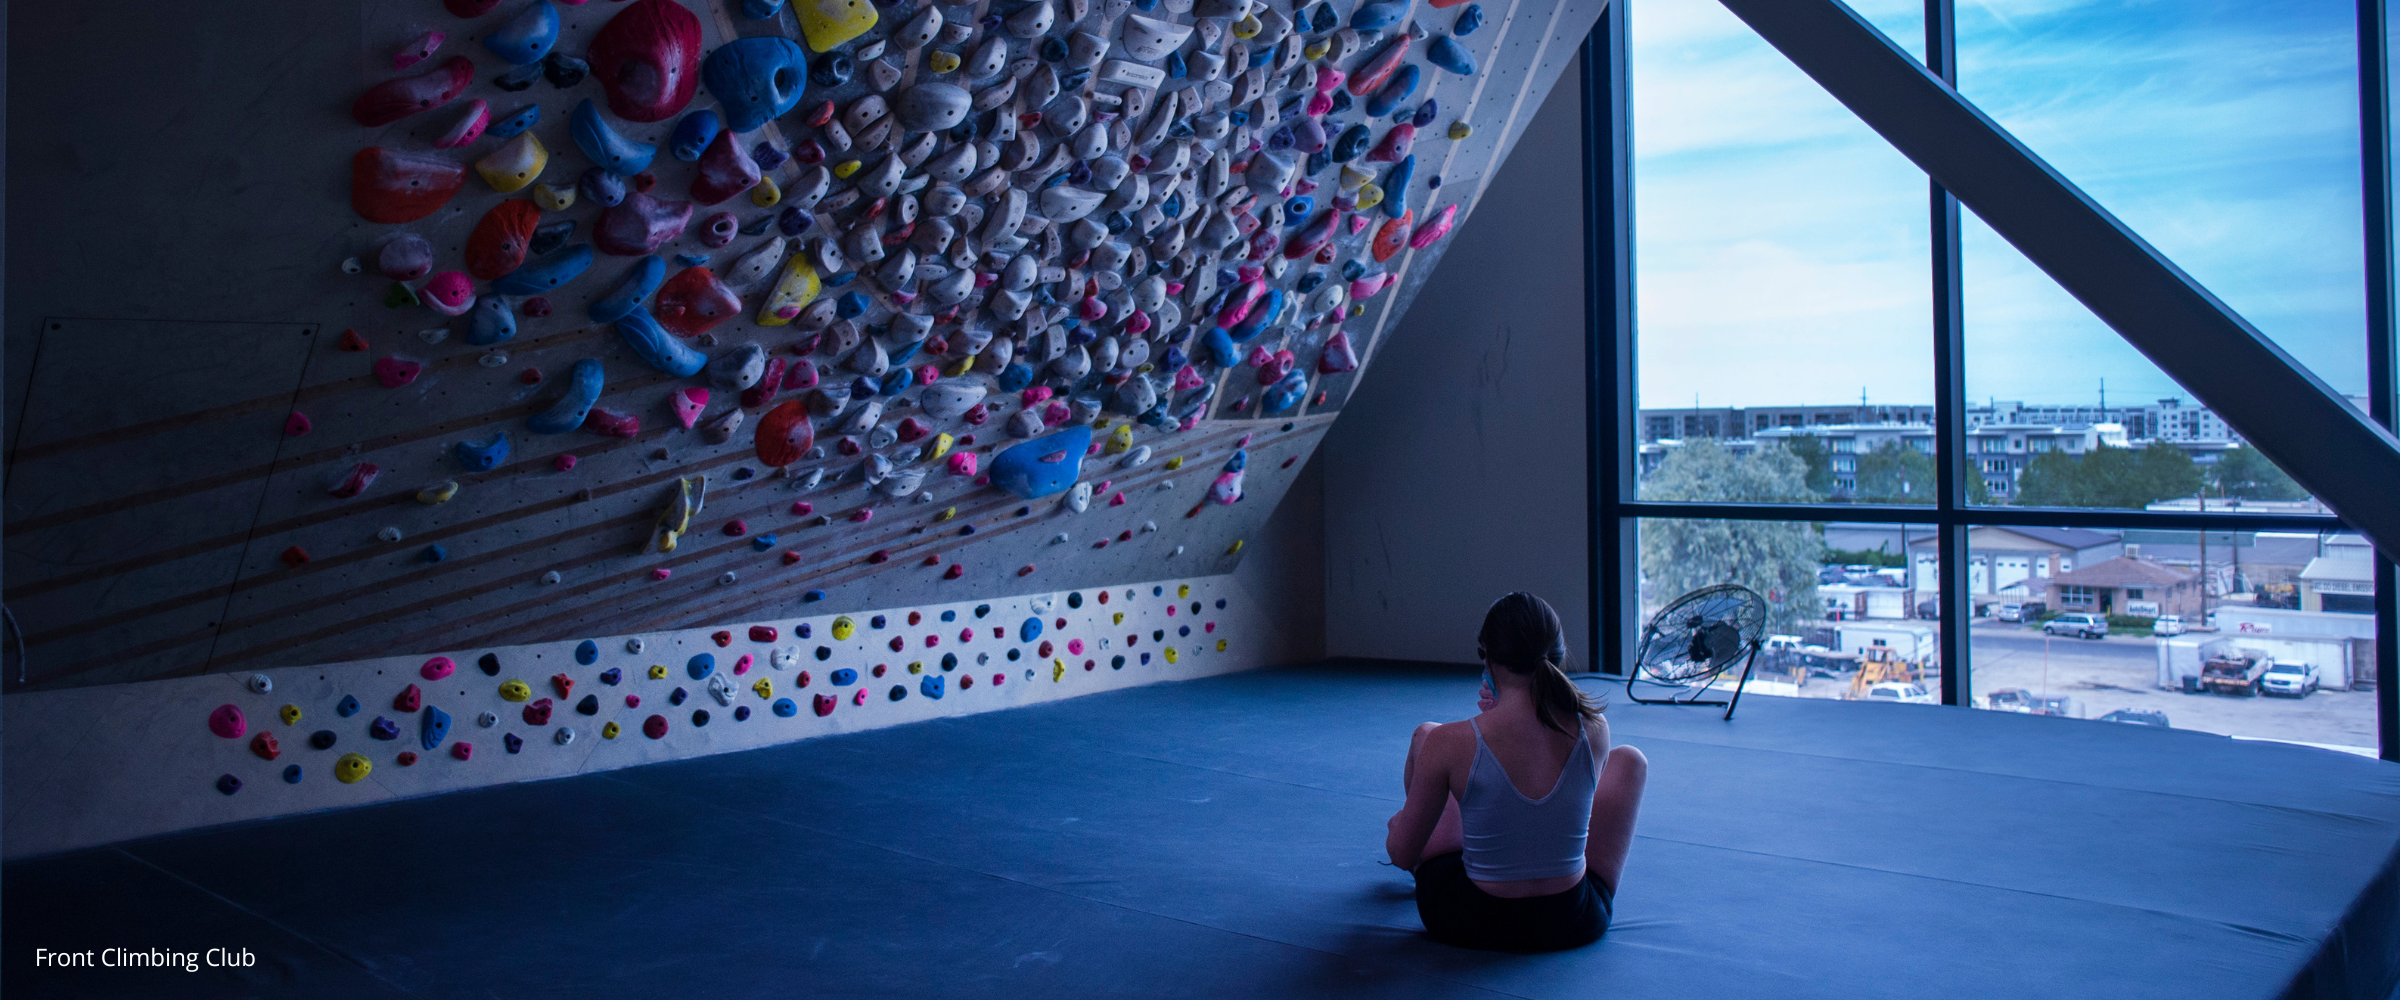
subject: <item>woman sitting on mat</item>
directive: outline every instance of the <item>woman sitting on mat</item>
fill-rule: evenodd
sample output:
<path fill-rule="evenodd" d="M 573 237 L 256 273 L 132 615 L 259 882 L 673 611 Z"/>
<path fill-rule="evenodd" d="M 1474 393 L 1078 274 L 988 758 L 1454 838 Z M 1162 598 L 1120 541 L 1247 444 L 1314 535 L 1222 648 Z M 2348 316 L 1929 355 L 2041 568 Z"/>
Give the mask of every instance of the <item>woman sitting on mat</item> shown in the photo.
<path fill-rule="evenodd" d="M 1414 872 L 1419 916 L 1434 938 L 1462 947 L 1514 951 L 1558 950 L 1590 944 L 1605 933 L 1646 778 L 1647 761 L 1636 748 L 1611 746 L 1600 704 L 1576 687 L 1559 668 L 1566 651 L 1560 618 L 1548 604 L 1532 594 L 1510 593 L 1489 608 L 1479 638 L 1486 688 L 1480 716 L 1462 723 L 1421 723 L 1413 735 L 1404 773 L 1407 801 L 1388 823 L 1387 850 L 1395 866 Z"/>

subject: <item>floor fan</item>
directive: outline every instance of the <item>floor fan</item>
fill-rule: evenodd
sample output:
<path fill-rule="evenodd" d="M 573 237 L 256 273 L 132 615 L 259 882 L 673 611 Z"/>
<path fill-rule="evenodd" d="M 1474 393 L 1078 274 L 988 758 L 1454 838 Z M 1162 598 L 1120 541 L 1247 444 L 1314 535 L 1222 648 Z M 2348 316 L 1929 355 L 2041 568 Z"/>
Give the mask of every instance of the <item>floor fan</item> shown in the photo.
<path fill-rule="evenodd" d="M 1766 605 L 1757 593 L 1740 585 L 1722 584 L 1696 589 L 1672 601 L 1653 616 L 1642 633 L 1633 670 L 1627 672 L 1627 696 L 1640 704 L 1726 706 L 1725 719 L 1731 719 L 1762 642 L 1766 621 Z M 1743 668 L 1731 700 L 1704 700 L 1700 698 L 1739 659 Z M 1634 692 L 1637 678 L 1675 690 L 1664 699 L 1645 699 Z"/>

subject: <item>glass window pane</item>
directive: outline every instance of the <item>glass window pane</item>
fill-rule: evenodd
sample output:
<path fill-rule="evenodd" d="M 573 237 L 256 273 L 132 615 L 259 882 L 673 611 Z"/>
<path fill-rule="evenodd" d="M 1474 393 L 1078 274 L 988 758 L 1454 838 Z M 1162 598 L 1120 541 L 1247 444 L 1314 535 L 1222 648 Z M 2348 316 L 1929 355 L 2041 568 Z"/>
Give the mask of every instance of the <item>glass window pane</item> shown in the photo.
<path fill-rule="evenodd" d="M 2199 730 L 2233 736 L 2303 742 L 2375 752 L 2376 728 L 2371 550 L 2358 535 L 2259 532 L 2053 529 L 1986 526 L 1971 529 L 1968 574 L 1976 612 L 1970 631 L 1973 703 L 1980 708 Z"/>
<path fill-rule="evenodd" d="M 1757 474 L 1709 487 L 1711 500 L 1925 502 L 1932 480 L 1929 244 L 1925 176 L 1714 0 L 1641 0 L 1629 9 L 1635 170 L 1639 414 L 1632 431 L 1646 479 L 1693 442 L 1708 441 L 1738 456 L 1781 450 L 1803 458 L 1804 475 Z M 1921 44 L 1921 4 L 1881 1 L 1867 14 L 1914 53 Z M 1681 477 L 1642 493 L 1661 499 L 1695 499 Z"/>
<path fill-rule="evenodd" d="M 1931 526 L 1909 525 L 1649 518 L 1639 522 L 1641 590 L 1637 638 L 1682 596 L 1719 584 L 1736 583 L 1757 593 L 1765 605 L 1763 644 L 1744 694 L 1916 704 L 1939 704 L 1938 612 L 1932 604 L 1938 573 Z M 1644 683 L 1635 690 L 1646 697 L 1665 697 L 1667 687 Z M 1740 677 L 1738 664 L 1717 681 L 1720 694 Z"/>

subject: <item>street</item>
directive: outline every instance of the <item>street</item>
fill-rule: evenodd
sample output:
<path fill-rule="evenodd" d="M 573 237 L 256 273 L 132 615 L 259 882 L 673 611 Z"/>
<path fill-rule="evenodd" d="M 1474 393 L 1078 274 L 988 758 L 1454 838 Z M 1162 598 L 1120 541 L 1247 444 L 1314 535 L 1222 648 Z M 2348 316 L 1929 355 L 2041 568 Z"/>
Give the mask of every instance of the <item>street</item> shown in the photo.
<path fill-rule="evenodd" d="M 2374 692 L 2322 690 L 2303 699 L 2188 694 L 2157 688 L 2156 640 L 2145 636 L 2112 636 L 2098 640 L 2046 636 L 2017 624 L 1980 620 L 1971 627 L 1971 692 L 1978 707 L 1991 691 L 2016 688 L 2038 695 L 2063 695 L 2078 700 L 2083 718 L 2094 719 L 2119 708 L 2163 712 L 2173 727 L 2231 735 L 2374 748 L 2376 743 Z M 1802 697 L 1840 698 L 1848 695 L 1847 681 L 1818 677 L 1799 690 Z M 1938 677 L 1923 682 L 1928 691 L 1938 694 Z"/>

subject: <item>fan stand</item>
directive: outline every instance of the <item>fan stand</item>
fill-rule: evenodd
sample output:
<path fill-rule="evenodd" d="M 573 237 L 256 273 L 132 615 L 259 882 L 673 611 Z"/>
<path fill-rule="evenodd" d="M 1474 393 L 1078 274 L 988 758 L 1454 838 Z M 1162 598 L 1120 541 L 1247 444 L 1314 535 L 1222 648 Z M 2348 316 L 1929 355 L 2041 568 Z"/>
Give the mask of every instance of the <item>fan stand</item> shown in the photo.
<path fill-rule="evenodd" d="M 1697 694 L 1713 686 L 1716 678 L 1722 676 L 1722 672 L 1712 676 L 1709 683 L 1701 687 L 1692 698 L 1679 699 L 1672 696 L 1662 699 L 1644 699 L 1634 692 L 1634 683 L 1641 676 L 1638 669 L 1628 671 L 1626 679 L 1626 692 L 1628 698 L 1638 704 L 1680 706 L 1726 706 L 1727 710 L 1723 718 L 1728 721 L 1732 718 L 1743 690 L 1752 672 L 1760 644 L 1753 641 L 1743 656 L 1744 667 L 1730 700 L 1700 699 Z"/>

